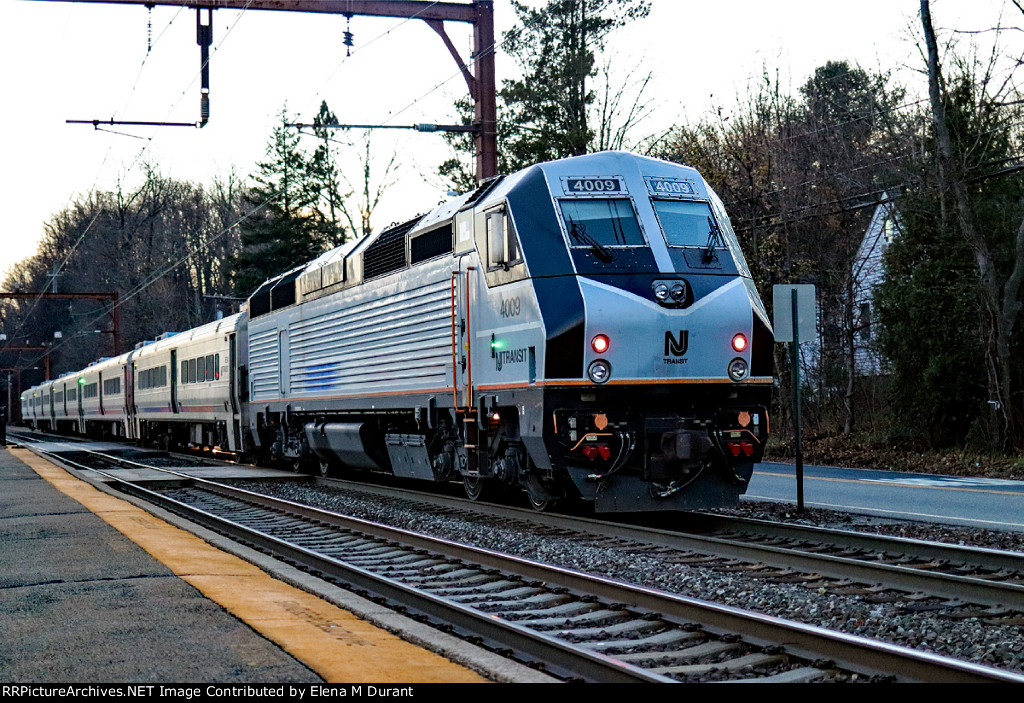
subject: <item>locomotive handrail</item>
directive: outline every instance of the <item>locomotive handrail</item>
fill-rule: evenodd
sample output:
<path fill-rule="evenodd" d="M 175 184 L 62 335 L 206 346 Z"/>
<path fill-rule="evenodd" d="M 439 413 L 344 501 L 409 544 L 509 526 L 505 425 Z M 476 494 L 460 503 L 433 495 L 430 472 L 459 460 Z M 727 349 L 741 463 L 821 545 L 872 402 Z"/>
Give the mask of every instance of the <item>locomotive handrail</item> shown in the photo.
<path fill-rule="evenodd" d="M 472 369 L 472 337 L 470 327 L 470 272 L 476 269 L 472 266 L 467 266 L 465 274 L 465 308 L 466 322 L 465 341 L 467 364 L 467 396 L 466 411 L 467 415 L 472 413 L 475 409 L 475 404 L 473 398 Z"/>
<path fill-rule="evenodd" d="M 460 269 L 451 272 L 451 319 L 452 356 L 453 408 L 456 413 L 472 414 L 474 412 L 471 357 L 470 304 L 469 294 L 470 284 L 469 272 L 477 269 L 473 266 L 467 266 L 466 271 L 461 271 L 461 256 L 460 258 Z M 458 396 L 458 365 L 456 325 L 456 317 L 458 309 L 456 280 L 458 276 L 464 273 L 465 277 L 465 286 L 464 290 L 465 298 L 465 330 L 463 335 L 466 355 L 465 363 L 467 372 L 466 393 L 466 407 L 462 408 Z"/>
<path fill-rule="evenodd" d="M 452 379 L 453 401 L 453 408 L 457 410 L 459 405 L 457 394 L 457 375 L 456 332 L 455 326 L 456 308 L 456 299 L 455 295 L 456 285 L 456 278 L 459 274 L 459 271 L 451 271 L 451 336 L 452 362 Z"/>

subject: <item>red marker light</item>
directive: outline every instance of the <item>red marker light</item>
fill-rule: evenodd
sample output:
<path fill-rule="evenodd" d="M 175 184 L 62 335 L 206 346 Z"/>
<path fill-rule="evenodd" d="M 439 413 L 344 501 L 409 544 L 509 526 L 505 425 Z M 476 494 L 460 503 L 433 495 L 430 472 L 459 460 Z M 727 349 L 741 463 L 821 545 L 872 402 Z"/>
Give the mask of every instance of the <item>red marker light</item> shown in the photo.
<path fill-rule="evenodd" d="M 603 354 L 609 349 L 610 341 L 606 335 L 600 334 L 593 338 L 591 343 L 594 351 L 599 354 Z"/>
<path fill-rule="evenodd" d="M 733 349 L 737 352 L 741 352 L 745 350 L 747 346 L 747 340 L 745 336 L 741 333 L 735 335 L 732 339 L 732 345 Z"/>

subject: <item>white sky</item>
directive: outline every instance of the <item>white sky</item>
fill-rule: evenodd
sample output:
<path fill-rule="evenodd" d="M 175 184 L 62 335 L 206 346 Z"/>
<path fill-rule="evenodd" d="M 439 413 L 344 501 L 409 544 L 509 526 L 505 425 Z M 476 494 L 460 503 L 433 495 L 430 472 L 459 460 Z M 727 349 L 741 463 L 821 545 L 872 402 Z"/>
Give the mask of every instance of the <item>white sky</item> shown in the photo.
<path fill-rule="evenodd" d="M 456 121 L 450 104 L 466 92 L 465 83 L 437 35 L 423 21 L 360 17 L 351 20 L 356 46 L 348 59 L 342 41 L 345 17 L 282 12 L 217 10 L 213 14 L 210 123 L 202 129 L 107 127 L 151 139 L 146 140 L 95 131 L 90 125 L 66 125 L 65 119 L 110 119 L 195 122 L 199 115 L 199 61 L 194 10 L 157 6 L 150 14 L 144 7 L 31 0 L 0 0 L 0 55 L 3 61 L 2 180 L 0 191 L 0 276 L 15 262 L 34 253 L 44 222 L 79 196 L 95 189 L 114 189 L 119 180 L 131 186 L 140 182 L 144 160 L 171 177 L 207 184 L 233 170 L 244 177 L 261 157 L 283 104 L 308 123 L 324 98 L 342 123 L 367 124 L 447 123 Z M 910 32 L 918 27 L 918 0 L 862 0 L 858 2 L 731 0 L 709 3 L 655 0 L 650 17 L 612 36 L 609 47 L 615 68 L 655 72 L 650 94 L 657 111 L 639 131 L 638 137 L 703 114 L 719 105 L 727 111 L 765 64 L 780 71 L 793 93 L 816 67 L 830 60 L 849 60 L 869 69 L 892 69 L 913 94 L 923 94 L 919 56 Z M 372 135 L 373 154 L 385 160 L 397 151 L 400 177 L 374 217 L 376 227 L 426 211 L 445 196 L 434 173 L 449 151 L 439 135 L 380 129 Z M 939 29 L 976 30 L 994 26 L 1002 11 L 1011 25 L 1024 26 L 1020 11 L 1002 0 L 932 0 L 933 21 Z M 509 0 L 495 0 L 497 36 L 515 23 Z M 465 59 L 470 54 L 470 27 L 448 24 L 448 32 Z M 358 179 L 356 149 L 342 150 L 342 167 Z M 512 60 L 498 53 L 498 80 L 515 72 Z M 1024 32 L 1005 37 L 1020 52 Z M 147 57 L 147 23 L 151 17 L 153 48 Z"/>

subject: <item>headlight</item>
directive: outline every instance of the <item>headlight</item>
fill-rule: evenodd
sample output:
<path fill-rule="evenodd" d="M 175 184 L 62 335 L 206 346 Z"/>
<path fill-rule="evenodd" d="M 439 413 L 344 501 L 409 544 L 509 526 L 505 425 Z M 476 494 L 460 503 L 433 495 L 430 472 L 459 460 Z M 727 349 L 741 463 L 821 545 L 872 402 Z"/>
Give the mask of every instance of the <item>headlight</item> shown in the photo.
<path fill-rule="evenodd" d="M 731 379 L 736 382 L 743 380 L 747 376 L 748 370 L 748 366 L 745 360 L 740 358 L 736 358 L 728 365 L 728 374 Z"/>
<path fill-rule="evenodd" d="M 597 384 L 603 384 L 609 380 L 611 373 L 611 368 L 609 363 L 604 360 L 595 360 L 588 366 L 588 375 L 591 381 Z"/>
<path fill-rule="evenodd" d="M 663 306 L 671 308 L 677 308 L 686 306 L 691 300 L 691 292 L 685 280 L 672 279 L 674 280 L 657 280 L 652 282 L 652 289 L 653 295 L 656 301 Z"/>

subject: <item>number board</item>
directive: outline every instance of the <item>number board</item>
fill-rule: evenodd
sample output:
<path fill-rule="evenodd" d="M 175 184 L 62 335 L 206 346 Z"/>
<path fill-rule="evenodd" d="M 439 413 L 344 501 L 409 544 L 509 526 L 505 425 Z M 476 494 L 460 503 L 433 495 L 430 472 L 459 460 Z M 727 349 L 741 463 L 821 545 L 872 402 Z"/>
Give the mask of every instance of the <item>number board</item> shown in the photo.
<path fill-rule="evenodd" d="M 649 176 L 645 178 L 650 194 L 657 196 L 668 196 L 672 197 L 689 196 L 695 195 L 695 191 L 693 185 L 689 182 L 674 178 Z"/>
<path fill-rule="evenodd" d="M 616 176 L 608 177 L 562 177 L 563 192 L 567 195 L 588 196 L 623 195 L 628 194 L 623 178 Z"/>

